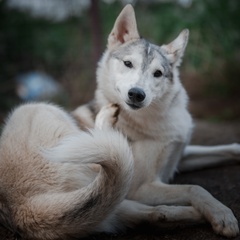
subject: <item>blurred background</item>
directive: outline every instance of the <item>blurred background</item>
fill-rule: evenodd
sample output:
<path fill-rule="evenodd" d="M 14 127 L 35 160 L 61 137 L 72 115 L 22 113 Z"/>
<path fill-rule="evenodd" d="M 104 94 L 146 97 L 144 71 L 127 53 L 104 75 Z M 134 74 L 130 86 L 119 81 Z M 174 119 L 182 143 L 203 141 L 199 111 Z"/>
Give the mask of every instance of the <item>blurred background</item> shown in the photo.
<path fill-rule="evenodd" d="M 190 39 L 181 69 L 181 79 L 190 97 L 190 110 L 193 117 L 213 122 L 232 121 L 239 121 L 240 117 L 240 6 L 240 0 L 121 0 L 98 0 L 0 0 L 0 126 L 10 109 L 22 102 L 34 100 L 50 100 L 62 105 L 70 110 L 92 98 L 94 94 L 95 84 L 95 74 L 96 64 L 105 48 L 107 37 L 113 26 L 115 20 L 121 10 L 126 3 L 132 3 L 135 8 L 139 31 L 141 35 L 156 44 L 168 43 L 176 37 L 183 28 L 190 28 Z"/>

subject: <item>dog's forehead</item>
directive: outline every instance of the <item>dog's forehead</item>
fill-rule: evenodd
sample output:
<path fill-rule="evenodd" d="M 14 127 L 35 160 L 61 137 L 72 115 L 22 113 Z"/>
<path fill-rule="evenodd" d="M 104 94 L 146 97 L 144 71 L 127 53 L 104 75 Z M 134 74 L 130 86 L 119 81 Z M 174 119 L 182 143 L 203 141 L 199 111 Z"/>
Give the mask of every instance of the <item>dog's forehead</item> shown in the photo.
<path fill-rule="evenodd" d="M 142 67 L 144 67 L 144 65 L 147 69 L 149 65 L 154 62 L 154 66 L 157 67 L 157 65 L 161 65 L 164 69 L 168 69 L 170 66 L 170 64 L 168 60 L 165 55 L 164 51 L 158 46 L 147 41 L 143 39 L 142 42 L 143 46 L 142 53 Z"/>
<path fill-rule="evenodd" d="M 144 70 L 149 67 L 150 64 L 154 61 L 155 61 L 155 65 L 159 64 L 160 65 L 164 68 L 168 69 L 170 66 L 170 64 L 166 57 L 164 52 L 161 48 L 161 47 L 151 43 L 144 39 L 140 39 L 133 42 L 128 43 L 123 45 L 111 53 L 112 56 L 121 60 L 127 60 L 126 57 L 130 57 L 130 55 L 133 59 L 136 58 L 139 60 L 141 60 L 142 64 L 141 63 L 143 70 Z"/>

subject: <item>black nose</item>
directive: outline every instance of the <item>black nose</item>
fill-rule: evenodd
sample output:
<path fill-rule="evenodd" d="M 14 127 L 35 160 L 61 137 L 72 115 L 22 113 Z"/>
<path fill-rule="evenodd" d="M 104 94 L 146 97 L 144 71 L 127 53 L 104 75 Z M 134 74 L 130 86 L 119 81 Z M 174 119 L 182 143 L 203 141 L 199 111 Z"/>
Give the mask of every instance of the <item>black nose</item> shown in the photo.
<path fill-rule="evenodd" d="M 130 100 L 134 103 L 140 103 L 145 99 L 146 95 L 144 91 L 142 89 L 138 88 L 131 88 L 128 93 L 128 96 Z"/>

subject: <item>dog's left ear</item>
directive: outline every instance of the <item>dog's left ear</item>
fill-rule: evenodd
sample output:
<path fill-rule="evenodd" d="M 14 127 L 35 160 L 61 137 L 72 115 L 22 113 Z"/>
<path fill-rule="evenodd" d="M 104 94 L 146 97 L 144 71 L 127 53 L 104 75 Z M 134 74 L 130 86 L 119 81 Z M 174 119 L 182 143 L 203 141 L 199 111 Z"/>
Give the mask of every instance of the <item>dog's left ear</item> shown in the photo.
<path fill-rule="evenodd" d="M 116 20 L 113 28 L 108 38 L 108 49 L 112 49 L 122 44 L 131 40 L 137 39 L 141 38 L 140 37 L 138 33 L 137 26 L 134 9 L 133 9 L 132 5 L 128 4 L 124 8 Z"/>
<path fill-rule="evenodd" d="M 189 30 L 188 29 L 184 29 L 179 35 L 177 38 L 167 45 L 164 45 L 160 47 L 165 51 L 170 62 L 175 66 L 179 66 L 181 63 L 182 58 L 184 54 L 184 52 L 188 42 L 189 32 Z"/>

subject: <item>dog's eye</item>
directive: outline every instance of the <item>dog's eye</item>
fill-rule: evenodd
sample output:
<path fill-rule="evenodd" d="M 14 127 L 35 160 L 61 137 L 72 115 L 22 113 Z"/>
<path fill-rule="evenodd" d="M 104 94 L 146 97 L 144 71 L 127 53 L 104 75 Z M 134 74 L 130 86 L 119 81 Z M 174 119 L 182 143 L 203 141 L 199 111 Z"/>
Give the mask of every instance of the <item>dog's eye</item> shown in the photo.
<path fill-rule="evenodd" d="M 124 61 L 124 65 L 129 68 L 132 68 L 133 66 L 131 61 Z"/>
<path fill-rule="evenodd" d="M 153 75 L 154 75 L 154 77 L 158 78 L 162 76 L 162 72 L 160 70 L 156 70 Z"/>

